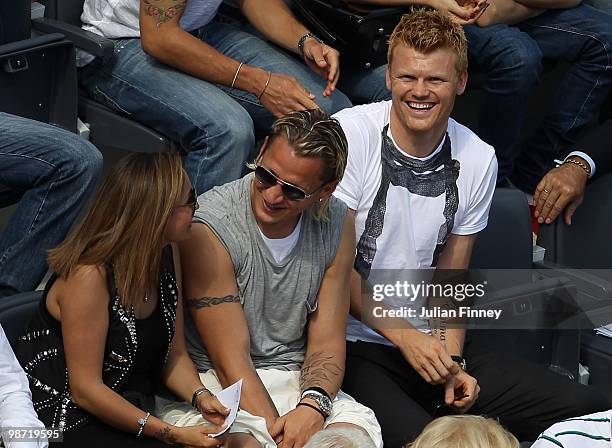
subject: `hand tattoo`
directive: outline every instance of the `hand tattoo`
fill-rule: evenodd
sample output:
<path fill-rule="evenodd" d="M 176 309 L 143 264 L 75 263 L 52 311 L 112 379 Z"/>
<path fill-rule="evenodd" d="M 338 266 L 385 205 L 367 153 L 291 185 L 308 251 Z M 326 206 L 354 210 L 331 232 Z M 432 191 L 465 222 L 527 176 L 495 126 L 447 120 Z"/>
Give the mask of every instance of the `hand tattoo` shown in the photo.
<path fill-rule="evenodd" d="M 157 27 L 158 27 L 172 19 L 183 12 L 186 6 L 186 0 L 142 0 L 142 4 L 145 9 L 146 16 L 147 15 L 155 18 Z"/>
<path fill-rule="evenodd" d="M 165 443 L 170 444 L 176 443 L 176 439 L 175 434 L 174 435 L 170 426 L 164 426 L 163 428 L 159 430 L 157 434 L 157 438 Z"/>
<path fill-rule="evenodd" d="M 188 306 L 194 308 L 199 309 L 209 307 L 220 304 L 225 303 L 240 303 L 240 295 L 228 295 L 223 297 L 205 297 L 193 299 L 187 299 Z"/>

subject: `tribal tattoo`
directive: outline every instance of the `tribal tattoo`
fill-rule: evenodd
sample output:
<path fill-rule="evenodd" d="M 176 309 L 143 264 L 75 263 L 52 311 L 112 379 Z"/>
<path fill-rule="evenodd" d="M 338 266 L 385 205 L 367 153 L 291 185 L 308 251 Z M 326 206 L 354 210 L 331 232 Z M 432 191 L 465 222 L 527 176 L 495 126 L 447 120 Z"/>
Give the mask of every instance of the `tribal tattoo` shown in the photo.
<path fill-rule="evenodd" d="M 171 20 L 175 17 L 183 12 L 186 6 L 187 0 L 141 0 L 146 14 L 147 15 L 155 18 L 157 27 Z"/>
<path fill-rule="evenodd" d="M 240 295 L 228 295 L 223 297 L 205 297 L 193 299 L 187 299 L 188 306 L 194 308 L 198 309 L 210 307 L 224 303 L 240 303 Z"/>
<path fill-rule="evenodd" d="M 303 391 L 310 387 L 318 386 L 322 387 L 326 390 L 336 390 L 340 387 L 340 383 L 342 379 L 342 369 L 334 360 L 333 356 L 326 355 L 322 352 L 316 352 L 309 355 L 305 360 L 302 367 L 300 375 L 300 390 Z"/>

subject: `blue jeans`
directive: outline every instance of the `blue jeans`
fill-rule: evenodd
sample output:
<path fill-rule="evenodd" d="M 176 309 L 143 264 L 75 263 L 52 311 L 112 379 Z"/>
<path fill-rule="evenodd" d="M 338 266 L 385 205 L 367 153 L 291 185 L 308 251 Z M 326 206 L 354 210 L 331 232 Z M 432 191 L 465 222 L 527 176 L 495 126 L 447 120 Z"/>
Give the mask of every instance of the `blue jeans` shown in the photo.
<path fill-rule="evenodd" d="M 47 270 L 47 251 L 62 241 L 92 194 L 102 171 L 102 156 L 92 144 L 74 134 L 46 124 L 0 112 L 0 203 L 21 194 L 21 200 L 0 238 L 0 297 L 33 290 L 41 281 Z"/>
<path fill-rule="evenodd" d="M 574 8 L 549 10 L 516 26 L 498 25 L 482 28 L 474 25 L 466 26 L 470 55 L 488 75 L 483 87 L 484 97 L 480 111 L 478 135 L 495 148 L 499 164 L 498 179 L 512 175 L 512 182 L 524 191 L 533 192 L 540 179 L 551 167 L 554 159 L 559 153 L 572 149 L 580 132 L 595 116 L 612 89 L 612 15 L 584 4 Z M 547 108 L 548 112 L 535 134 L 527 141 L 513 166 L 513 149 L 520 141 L 522 123 L 530 95 L 540 79 L 542 68 L 542 58 L 568 61 L 572 65 L 564 77 L 554 100 Z"/>
<path fill-rule="evenodd" d="M 387 66 L 386 64 L 367 71 L 363 71 L 341 66 L 341 73 L 338 86 L 352 101 L 358 104 L 364 104 L 392 99 L 391 98 L 391 93 L 386 86 L 386 74 Z"/>
<path fill-rule="evenodd" d="M 144 52 L 139 39 L 116 39 L 114 56 L 102 63 L 95 61 L 83 71 L 83 85 L 92 97 L 126 114 L 176 141 L 187 153 L 185 164 L 192 183 L 200 193 L 240 177 L 247 161 L 255 156 L 255 130 L 267 131 L 275 119 L 251 93 L 201 80 L 163 64 Z M 297 60 L 273 45 L 252 34 L 228 24 L 213 22 L 197 30 L 197 37 L 225 55 L 250 65 L 296 77 L 307 90 L 316 94 L 316 103 L 331 114 L 352 105 L 349 99 L 338 90 L 329 97 L 321 96 L 327 82 Z"/>

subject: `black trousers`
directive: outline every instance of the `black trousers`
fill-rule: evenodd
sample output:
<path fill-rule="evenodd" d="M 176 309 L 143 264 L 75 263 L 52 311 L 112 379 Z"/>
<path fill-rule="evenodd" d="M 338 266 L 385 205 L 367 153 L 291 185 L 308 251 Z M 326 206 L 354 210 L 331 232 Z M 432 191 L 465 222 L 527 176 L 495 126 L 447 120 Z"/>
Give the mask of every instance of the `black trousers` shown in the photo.
<path fill-rule="evenodd" d="M 481 388 L 480 394 L 469 413 L 495 417 L 520 440 L 534 440 L 544 429 L 561 420 L 612 408 L 612 404 L 593 388 L 576 383 L 541 366 L 504 353 L 471 350 L 467 344 L 464 355 L 468 361 L 468 373 L 476 378 Z M 383 441 L 386 448 L 399 448 L 414 440 L 440 409 L 436 406 L 444 402 L 444 386 L 427 384 L 404 358 L 399 349 L 378 344 L 362 342 L 348 342 L 345 378 L 342 389 L 363 404 L 373 409 L 382 428 Z"/>

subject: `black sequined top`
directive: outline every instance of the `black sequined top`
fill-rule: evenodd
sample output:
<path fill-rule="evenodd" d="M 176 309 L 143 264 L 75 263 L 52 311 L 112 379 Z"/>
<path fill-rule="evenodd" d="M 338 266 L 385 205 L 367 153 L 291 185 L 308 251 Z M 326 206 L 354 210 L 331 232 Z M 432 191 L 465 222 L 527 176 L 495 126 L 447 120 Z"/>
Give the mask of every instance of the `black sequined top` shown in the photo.
<path fill-rule="evenodd" d="M 132 310 L 127 311 L 123 308 L 115 286 L 112 268 L 107 266 L 108 291 L 111 298 L 108 309 L 109 323 L 104 355 L 102 377 L 105 384 L 135 404 L 143 406 L 142 400 L 153 403 L 155 388 L 166 361 L 175 329 L 176 312 L 178 300 L 176 283 L 171 251 L 167 255 L 159 278 L 158 303 L 152 315 L 142 320 L 136 319 Z M 51 316 L 46 307 L 46 296 L 58 276 L 54 275 L 48 282 L 40 304 L 28 326 L 27 333 L 19 339 L 16 354 L 29 379 L 34 407 L 40 419 L 49 427 L 58 427 L 66 431 L 73 430 L 89 421 L 89 414 L 77 406 L 72 399 L 69 387 L 60 322 Z"/>

